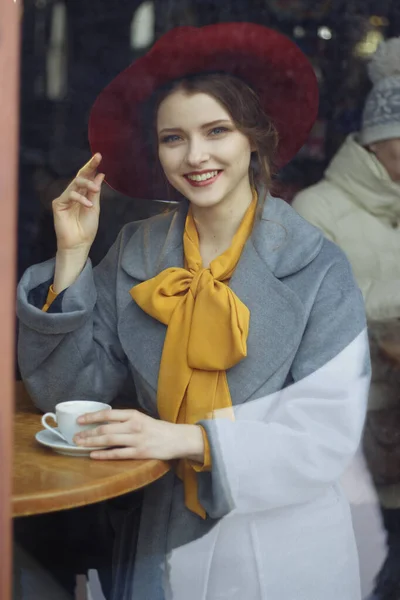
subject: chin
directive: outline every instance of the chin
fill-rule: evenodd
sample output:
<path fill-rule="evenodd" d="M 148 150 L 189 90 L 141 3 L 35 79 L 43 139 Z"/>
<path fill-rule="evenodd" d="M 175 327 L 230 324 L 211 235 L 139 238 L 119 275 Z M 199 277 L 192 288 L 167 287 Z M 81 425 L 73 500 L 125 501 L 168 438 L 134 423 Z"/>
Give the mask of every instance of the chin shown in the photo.
<path fill-rule="evenodd" d="M 217 186 L 213 189 L 210 187 L 209 189 L 205 188 L 192 188 L 190 185 L 189 190 L 185 185 L 185 189 L 180 189 L 181 193 L 189 200 L 192 205 L 199 207 L 213 207 L 221 203 L 228 193 L 228 190 L 224 190 L 218 189 L 222 186 Z"/>
<path fill-rule="evenodd" d="M 213 207 L 221 203 L 225 195 L 217 194 L 205 194 L 202 198 L 201 194 L 197 194 L 192 192 L 184 195 L 194 206 L 207 208 L 208 207 Z"/>

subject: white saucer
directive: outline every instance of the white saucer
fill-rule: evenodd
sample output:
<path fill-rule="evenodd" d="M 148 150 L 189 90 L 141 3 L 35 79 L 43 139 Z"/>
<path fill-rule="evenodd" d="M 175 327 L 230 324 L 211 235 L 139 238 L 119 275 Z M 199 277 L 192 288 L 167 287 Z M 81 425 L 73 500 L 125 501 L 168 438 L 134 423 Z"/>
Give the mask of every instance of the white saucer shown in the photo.
<path fill-rule="evenodd" d="M 57 453 L 69 456 L 81 457 L 88 456 L 92 451 L 102 449 L 99 447 L 82 447 L 68 444 L 67 442 L 63 442 L 57 435 L 46 429 L 37 432 L 34 438 L 41 444 L 52 449 Z"/>

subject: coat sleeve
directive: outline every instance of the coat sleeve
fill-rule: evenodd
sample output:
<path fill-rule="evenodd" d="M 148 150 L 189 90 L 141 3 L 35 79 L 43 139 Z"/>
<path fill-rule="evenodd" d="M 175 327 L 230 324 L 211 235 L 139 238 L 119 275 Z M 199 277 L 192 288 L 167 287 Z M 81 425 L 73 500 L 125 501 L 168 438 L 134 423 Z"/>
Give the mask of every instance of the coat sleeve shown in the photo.
<path fill-rule="evenodd" d="M 17 290 L 17 314 L 19 319 L 18 358 L 21 376 L 36 405 L 44 411 L 53 409 L 56 403 L 72 398 L 93 399 L 110 403 L 123 385 L 128 375 L 127 360 L 118 338 L 117 329 L 116 300 L 115 295 L 118 259 L 122 235 L 122 231 L 116 241 L 100 264 L 93 270 L 89 259 L 76 281 L 62 295 L 60 312 L 42 312 L 42 306 L 34 302 L 35 291 L 43 287 L 43 283 L 53 280 L 55 259 L 30 267 L 22 277 Z"/>
<path fill-rule="evenodd" d="M 211 449 L 212 467 L 211 473 L 199 473 L 199 498 L 208 514 L 215 519 L 235 510 L 242 513 L 266 510 L 311 501 L 339 480 L 355 453 L 360 441 L 366 410 L 370 377 L 369 351 L 361 293 L 354 283 L 342 288 L 343 270 L 347 271 L 344 280 L 353 281 L 348 262 L 344 258 L 340 263 L 330 268 L 321 285 L 309 317 L 303 338 L 291 367 L 292 384 L 277 393 L 247 402 L 235 409 L 235 422 L 224 417 L 200 421 L 207 433 Z M 331 357 L 321 365 L 321 355 Z"/>

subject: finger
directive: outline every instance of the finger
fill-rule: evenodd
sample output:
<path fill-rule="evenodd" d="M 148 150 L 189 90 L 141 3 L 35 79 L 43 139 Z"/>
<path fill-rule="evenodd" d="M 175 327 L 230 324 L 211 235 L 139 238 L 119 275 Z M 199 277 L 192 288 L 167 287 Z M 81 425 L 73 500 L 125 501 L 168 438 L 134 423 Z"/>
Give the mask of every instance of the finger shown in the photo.
<path fill-rule="evenodd" d="M 62 197 L 57 199 L 52 202 L 53 211 L 61 211 L 69 209 L 71 204 L 78 203 L 85 207 L 89 208 L 93 207 L 93 202 L 89 199 L 82 195 L 78 192 L 74 191 L 70 191 L 66 199 L 62 198 Z"/>
<path fill-rule="evenodd" d="M 100 186 L 94 181 L 87 179 L 83 177 L 76 177 L 73 181 L 73 187 L 74 187 L 80 190 L 84 189 L 85 190 L 92 192 L 98 193 L 100 190 Z"/>
<path fill-rule="evenodd" d="M 136 459 L 136 449 L 131 447 L 129 448 L 115 448 L 108 450 L 96 451 L 90 452 L 90 458 L 97 460 L 119 460 Z"/>
<path fill-rule="evenodd" d="M 106 176 L 102 173 L 96 175 L 96 177 L 93 182 L 96 187 L 96 189 L 95 190 L 91 189 L 88 190 L 88 198 L 95 204 L 99 204 L 100 199 L 100 195 L 101 187 L 105 177 Z"/>
<path fill-rule="evenodd" d="M 94 184 L 95 182 L 100 188 L 105 178 L 105 174 L 103 173 L 98 173 L 95 178 L 94 180 Z"/>
<path fill-rule="evenodd" d="M 98 167 L 101 163 L 102 157 L 100 153 L 97 153 L 92 156 L 92 158 L 79 170 L 78 174 L 79 176 L 90 177 L 94 176 Z"/>
<path fill-rule="evenodd" d="M 75 435 L 74 440 L 76 444 L 78 439 L 92 438 L 93 437 L 119 433 L 136 433 L 132 429 L 130 422 L 119 422 L 117 423 L 101 425 L 92 429 L 89 429 L 82 431 Z"/>
<path fill-rule="evenodd" d="M 122 422 L 127 421 L 133 418 L 137 415 L 141 415 L 140 411 L 126 409 L 124 410 L 113 409 L 111 410 L 104 410 L 95 412 L 87 413 L 79 417 L 77 421 L 81 424 L 85 424 L 98 423 L 106 421 L 108 422 L 113 421 L 118 421 Z"/>
<path fill-rule="evenodd" d="M 69 192 L 68 200 L 69 200 L 73 202 L 77 202 L 87 207 L 91 207 L 93 206 L 93 202 L 78 192 L 74 191 Z"/>
<path fill-rule="evenodd" d="M 79 446 L 98 447 L 112 446 L 133 447 L 135 436 L 131 434 L 112 433 L 114 434 L 109 434 L 96 436 L 85 438 L 77 438 L 76 444 Z"/>

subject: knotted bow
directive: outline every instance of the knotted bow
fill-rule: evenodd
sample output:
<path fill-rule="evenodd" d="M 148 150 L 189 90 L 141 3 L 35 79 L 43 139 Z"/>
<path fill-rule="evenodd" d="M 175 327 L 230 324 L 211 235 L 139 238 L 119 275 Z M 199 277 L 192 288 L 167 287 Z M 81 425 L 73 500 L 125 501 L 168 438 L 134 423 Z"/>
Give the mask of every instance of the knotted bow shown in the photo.
<path fill-rule="evenodd" d="M 208 268 L 203 268 L 196 226 L 190 208 L 186 221 L 183 239 L 185 260 L 185 268 L 168 268 L 155 277 L 136 286 L 130 290 L 132 298 L 146 313 L 166 325 L 167 329 L 160 366 L 157 397 L 158 411 L 161 419 L 171 422 L 193 424 L 208 417 L 215 410 L 232 407 L 232 403 L 226 375 L 226 371 L 246 356 L 250 314 L 248 309 L 227 285 L 235 269 L 252 228 L 257 204 L 257 196 L 255 192 L 253 199 L 234 237 L 230 248 L 211 262 Z M 189 509 L 205 518 L 205 512 L 198 500 L 196 471 L 190 461 L 183 459 L 178 462 L 177 474 L 184 481 L 185 503 Z"/>

